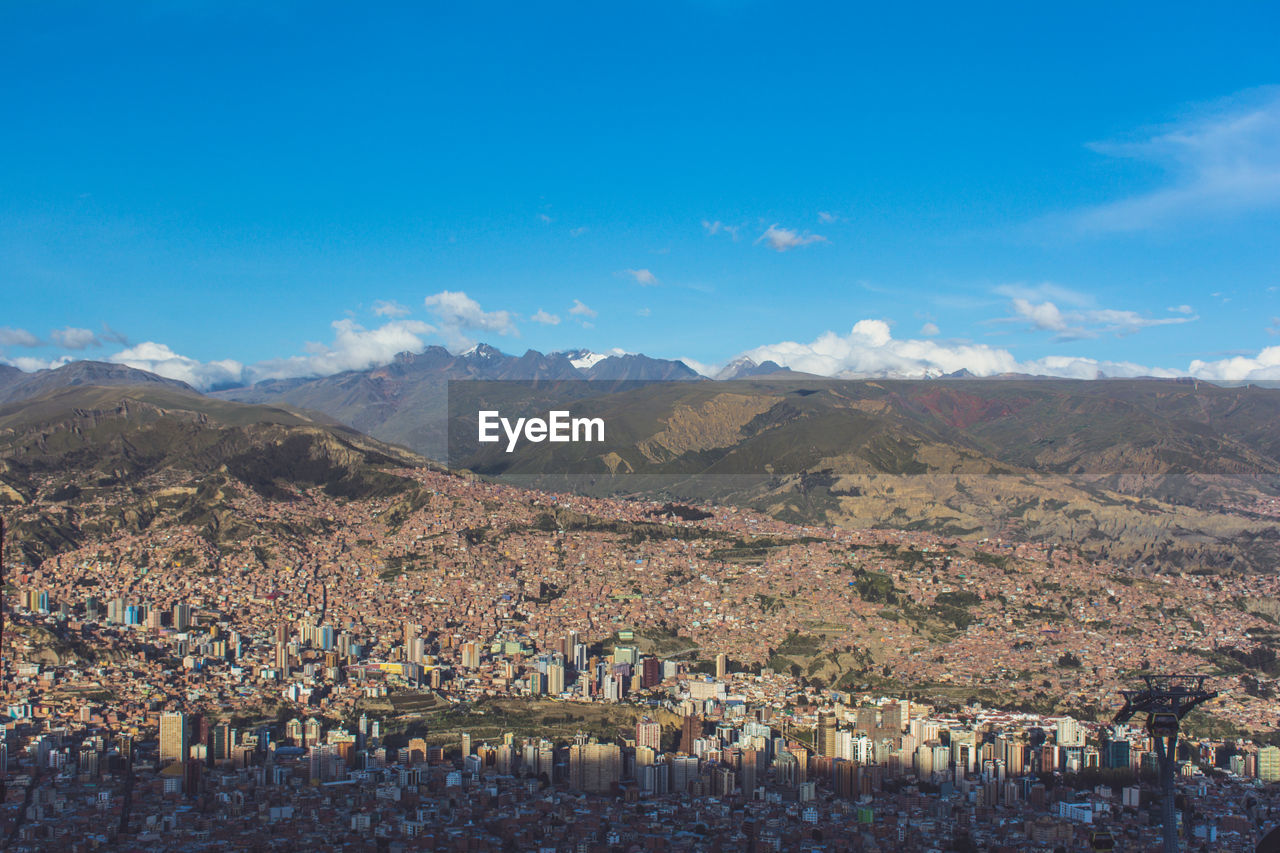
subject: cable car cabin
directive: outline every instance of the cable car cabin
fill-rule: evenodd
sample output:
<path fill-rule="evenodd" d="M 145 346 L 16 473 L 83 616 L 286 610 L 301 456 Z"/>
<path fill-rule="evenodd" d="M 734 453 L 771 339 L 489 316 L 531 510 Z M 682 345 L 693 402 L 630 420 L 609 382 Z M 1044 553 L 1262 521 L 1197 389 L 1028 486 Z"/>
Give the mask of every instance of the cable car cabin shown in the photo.
<path fill-rule="evenodd" d="M 1109 830 L 1095 830 L 1091 835 L 1091 849 L 1095 851 L 1111 851 L 1115 849 L 1115 842 L 1113 836 Z"/>
<path fill-rule="evenodd" d="M 1151 716 L 1147 727 L 1150 734 L 1157 737 L 1168 737 L 1176 734 L 1179 726 L 1179 721 L 1177 715 L 1172 713 L 1156 713 Z"/>

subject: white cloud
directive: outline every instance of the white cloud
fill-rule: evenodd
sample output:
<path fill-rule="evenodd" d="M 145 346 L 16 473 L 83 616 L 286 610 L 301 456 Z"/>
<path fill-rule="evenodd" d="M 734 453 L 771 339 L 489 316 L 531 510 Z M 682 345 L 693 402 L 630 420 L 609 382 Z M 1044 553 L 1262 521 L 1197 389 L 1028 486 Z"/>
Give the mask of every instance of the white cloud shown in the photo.
<path fill-rule="evenodd" d="M 81 328 L 66 327 L 62 329 L 52 331 L 50 336 L 54 343 L 66 349 L 75 350 L 83 350 L 87 348 L 101 346 L 101 343 L 93 331 Z"/>
<path fill-rule="evenodd" d="M 960 342 L 945 343 L 928 340 L 893 338 L 888 324 L 880 320 L 860 320 L 846 336 L 828 331 L 808 344 L 788 341 L 754 348 L 741 354 L 759 363 L 769 360 L 797 371 L 832 377 L 878 377 L 923 378 L 965 370 L 977 376 L 991 376 L 1006 373 L 1018 373 L 1092 379 L 1101 376 L 1178 376 L 1186 373 L 1125 362 L 1112 362 L 1080 357 L 1053 356 L 1021 363 L 1007 350 L 984 345 Z"/>
<path fill-rule="evenodd" d="M 947 346 L 928 340 L 893 340 L 888 324 L 880 320 L 865 319 L 857 322 L 847 336 L 828 331 L 810 343 L 785 342 L 754 348 L 742 354 L 759 363 L 769 360 L 798 371 L 825 376 L 870 376 L 889 375 L 916 377 L 954 372 L 963 368 L 982 376 L 1014 371 L 1018 363 L 1009 352 L 982 345 L 961 345 Z"/>
<path fill-rule="evenodd" d="M 588 232 L 589 228 L 585 226 L 571 228 L 569 232 L 571 237 L 577 238 Z"/>
<path fill-rule="evenodd" d="M 649 317 L 651 314 L 651 309 L 647 307 L 642 307 L 636 311 L 637 316 L 644 317 Z"/>
<path fill-rule="evenodd" d="M 1031 322 L 1036 329 L 1064 332 L 1068 329 L 1067 321 L 1053 302 L 1045 302 L 1037 304 L 1022 298 L 1014 298 L 1011 304 L 1016 315 Z"/>
<path fill-rule="evenodd" d="M 1150 162 L 1163 168 L 1168 176 L 1164 187 L 1080 211 L 1074 216 L 1076 226 L 1087 232 L 1119 232 L 1141 230 L 1181 220 L 1267 209 L 1280 206 L 1280 87 L 1267 87 L 1224 101 L 1213 108 L 1170 125 L 1139 141 L 1099 143 L 1089 146 L 1101 154 Z"/>
<path fill-rule="evenodd" d="M 586 305 L 578 299 L 574 299 L 573 304 L 569 311 L 571 315 L 588 318 L 593 318 L 597 317 L 597 312 Z"/>
<path fill-rule="evenodd" d="M 107 361 L 124 365 L 188 383 L 199 390 L 207 390 L 243 384 L 246 378 L 244 366 L 240 362 L 228 359 L 210 362 L 202 362 L 176 353 L 166 345 L 150 341 L 141 343 L 108 357 Z"/>
<path fill-rule="evenodd" d="M 631 277 L 634 281 L 642 286 L 654 286 L 660 283 L 655 275 L 648 269 L 626 269 L 622 273 Z"/>
<path fill-rule="evenodd" d="M 1280 335 L 1280 317 L 1272 317 L 1270 326 L 1265 331 L 1270 335 L 1275 336 Z"/>
<path fill-rule="evenodd" d="M 740 226 L 734 225 L 728 225 L 718 220 L 711 221 L 703 219 L 702 224 L 703 229 L 710 237 L 720 233 L 728 234 L 732 240 L 737 241 L 739 237 Z"/>
<path fill-rule="evenodd" d="M 264 361 L 249 367 L 247 372 L 252 380 L 321 376 L 352 370 L 361 370 L 390 363 L 399 352 L 418 352 L 425 348 L 424 337 L 436 331 L 434 327 L 421 321 L 405 320 L 392 321 L 373 329 L 367 329 L 348 318 L 331 323 L 335 333 L 333 341 L 327 345 L 313 342 L 306 345 L 307 355 Z"/>
<path fill-rule="evenodd" d="M 538 219 L 545 224 L 550 224 L 554 222 L 554 219 L 549 215 L 545 213 L 538 213 Z"/>
<path fill-rule="evenodd" d="M 0 346 L 10 346 L 33 347 L 42 346 L 41 342 L 35 335 L 24 329 L 5 327 L 0 327 Z"/>
<path fill-rule="evenodd" d="M 1256 357 L 1239 356 L 1210 362 L 1198 360 L 1192 361 L 1189 370 L 1190 375 L 1200 378 L 1210 380 L 1253 381 L 1264 380 L 1280 380 L 1280 346 L 1273 346 L 1262 349 Z"/>
<path fill-rule="evenodd" d="M 25 372 L 34 372 L 47 369 L 55 369 L 75 360 L 72 356 L 64 355 L 51 359 L 47 359 L 24 356 L 10 359 L 0 358 L 0 363 L 8 364 Z"/>
<path fill-rule="evenodd" d="M 372 308 L 373 313 L 378 316 L 396 318 L 406 316 L 410 313 L 410 309 L 394 300 L 378 300 L 373 303 Z"/>
<path fill-rule="evenodd" d="M 1186 375 L 1184 371 L 1146 366 L 1130 362 L 1114 362 L 1074 356 L 1050 356 L 1025 362 L 1019 365 L 1019 372 L 1037 375 L 1090 380 L 1105 377 L 1127 378 L 1140 377 L 1173 378 L 1179 376 Z"/>
<path fill-rule="evenodd" d="M 940 332 L 939 328 L 934 322 L 925 322 L 920 329 L 920 334 L 927 337 L 937 336 Z"/>
<path fill-rule="evenodd" d="M 818 216 L 819 221 L 825 224 L 829 224 L 838 221 L 839 217 L 837 215 L 827 211 L 818 211 L 817 218 Z"/>
<path fill-rule="evenodd" d="M 754 243 L 758 244 L 764 242 L 771 249 L 778 252 L 784 252 L 818 242 L 827 242 L 825 237 L 807 232 L 801 233 L 789 228 L 779 227 L 776 223 L 771 225 Z"/>
<path fill-rule="evenodd" d="M 425 338 L 437 331 L 428 323 L 410 320 L 396 320 L 368 330 L 348 317 L 333 322 L 334 337 L 330 343 L 309 342 L 304 347 L 305 355 L 269 360 L 246 366 L 232 359 L 204 362 L 176 353 L 167 345 L 155 342 L 143 342 L 106 358 L 110 361 L 186 382 L 199 390 L 207 391 L 271 379 L 317 377 L 353 370 L 361 370 L 390 363 L 398 353 L 408 351 L 416 352 L 425 348 Z"/>
<path fill-rule="evenodd" d="M 1188 323 L 1199 319 L 1186 304 L 1166 309 L 1177 316 L 1165 317 L 1152 317 L 1135 311 L 1104 308 L 1095 306 L 1093 296 L 1049 283 L 1035 286 L 1007 285 L 995 288 L 995 292 L 1010 297 L 1010 307 L 1014 316 L 1000 319 L 994 322 L 1027 322 L 1035 329 L 1055 333 L 1055 340 L 1065 341 L 1097 338 L 1104 334 L 1127 335 L 1150 327 Z M 1059 307 L 1059 301 L 1070 306 L 1066 311 Z"/>
<path fill-rule="evenodd" d="M 557 325 L 561 322 L 561 318 L 557 315 L 549 313 L 542 309 L 540 309 L 530 317 L 533 322 L 548 325 Z"/>
<path fill-rule="evenodd" d="M 476 342 L 466 333 L 470 331 L 492 332 L 502 336 L 519 334 L 512 314 L 504 310 L 485 312 L 478 303 L 464 292 L 455 292 L 446 290 L 426 297 L 424 303 L 428 310 L 438 319 L 441 333 L 452 348 L 464 348 Z"/>

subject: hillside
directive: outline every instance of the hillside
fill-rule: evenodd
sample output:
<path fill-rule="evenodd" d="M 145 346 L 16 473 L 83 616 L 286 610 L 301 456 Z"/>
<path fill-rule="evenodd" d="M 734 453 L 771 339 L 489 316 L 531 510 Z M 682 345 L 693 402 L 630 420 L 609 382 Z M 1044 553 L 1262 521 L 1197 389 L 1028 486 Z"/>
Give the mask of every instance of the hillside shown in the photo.
<path fill-rule="evenodd" d="M 163 517 L 199 526 L 212 542 L 244 536 L 251 524 L 228 508 L 235 495 L 250 494 L 261 500 L 287 502 L 305 489 L 318 488 L 337 498 L 365 498 L 398 494 L 411 488 L 411 482 L 390 471 L 425 464 L 411 452 L 379 443 L 343 426 L 282 408 L 231 403 L 165 387 L 113 387 L 77 386 L 0 407 L 0 504 L 48 507 L 43 513 L 27 514 L 12 528 L 9 544 L 32 560 L 60 552 L 116 529 L 141 531 Z"/>
<path fill-rule="evenodd" d="M 1276 531 L 1266 520 L 1268 501 L 1280 493 L 1280 391 L 1155 380 L 1073 381 L 1064 380 L 814 381 L 780 378 L 685 385 L 655 384 L 573 402 L 574 415 L 603 418 L 607 425 L 605 445 L 525 444 L 510 455 L 494 445 L 453 448 L 453 464 L 523 484 L 598 494 L 630 494 L 748 504 L 789 522 L 931 530 L 975 538 L 1001 536 L 1076 543 L 1101 557 L 1169 566 L 1260 569 L 1280 562 Z M 531 408 L 553 405 L 544 393 Z M 503 397 L 490 391 L 486 404 Z"/>

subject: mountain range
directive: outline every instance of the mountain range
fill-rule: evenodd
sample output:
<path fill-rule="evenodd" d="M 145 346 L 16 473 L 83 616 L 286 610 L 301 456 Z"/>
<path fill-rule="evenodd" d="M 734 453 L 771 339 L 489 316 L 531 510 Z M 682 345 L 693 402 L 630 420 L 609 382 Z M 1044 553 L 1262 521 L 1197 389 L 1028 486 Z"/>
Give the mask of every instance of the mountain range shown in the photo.
<path fill-rule="evenodd" d="M 387 469 L 448 458 L 447 425 L 450 381 L 482 380 L 453 388 L 465 411 L 482 400 L 515 409 L 572 399 L 575 414 L 603 417 L 608 425 L 606 446 L 534 445 L 501 455 L 489 448 L 449 458 L 454 467 L 536 488 L 747 505 L 793 523 L 918 530 L 965 538 L 999 537 L 1067 543 L 1103 558 L 1160 568 L 1206 571 L 1272 570 L 1280 561 L 1280 391 L 1256 387 L 1225 387 L 1187 380 L 1066 380 L 1039 378 L 904 380 L 826 380 L 743 362 L 726 368 L 727 381 L 706 380 L 679 362 L 581 351 L 513 356 L 483 345 L 456 355 L 438 347 L 400 355 L 391 365 L 315 379 L 278 380 L 204 396 L 177 382 L 118 365 L 81 362 L 34 374 L 0 369 L 0 501 L 25 502 L 42 489 L 136 488 L 143 503 L 147 485 L 172 470 L 215 484 L 199 494 L 215 495 L 222 482 L 280 497 L 316 485 L 364 496 L 398 488 Z M 49 549 L 58 536 L 46 530 L 33 538 Z M 210 524 L 235 526 L 212 511 Z"/>
<path fill-rule="evenodd" d="M 703 378 L 682 362 L 656 359 L 636 354 L 603 355 L 582 350 L 544 354 L 531 350 L 520 356 L 508 355 L 491 346 L 482 344 L 456 355 L 437 345 L 418 353 L 402 353 L 386 366 L 316 378 L 263 381 L 252 386 L 215 392 L 215 396 L 240 402 L 282 404 L 324 413 L 375 438 L 403 445 L 436 460 L 446 459 L 446 427 L 448 382 L 453 381 L 587 381 L 606 383 L 645 381 L 697 381 Z"/>

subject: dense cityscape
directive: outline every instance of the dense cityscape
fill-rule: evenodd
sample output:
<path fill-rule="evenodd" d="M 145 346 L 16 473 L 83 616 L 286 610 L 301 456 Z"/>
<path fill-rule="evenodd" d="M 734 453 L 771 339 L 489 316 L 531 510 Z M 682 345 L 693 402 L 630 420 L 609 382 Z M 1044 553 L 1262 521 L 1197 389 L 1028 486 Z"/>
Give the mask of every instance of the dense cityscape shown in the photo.
<path fill-rule="evenodd" d="M 616 851 L 647 850 L 1087 850 L 1106 832 L 1121 850 L 1150 850 L 1160 839 L 1153 741 L 1140 722 L 1109 724 L 1139 672 L 1207 671 L 1220 696 L 1188 724 L 1178 754 L 1181 832 L 1190 844 L 1249 851 L 1280 817 L 1275 681 L 1240 662 L 1267 661 L 1275 626 L 1269 615 L 1219 603 L 1277 595 L 1274 576 L 1173 575 L 1084 561 L 1064 546 L 960 541 L 905 531 L 850 531 L 788 525 L 746 510 L 544 495 L 428 470 L 402 470 L 421 487 L 410 497 L 342 502 L 314 489 L 272 502 L 246 490 L 226 499 L 258 532 L 235 545 L 219 545 L 177 521 L 117 532 L 39 563 L 8 566 L 3 836 L 14 849 L 314 849 Z M 152 491 L 184 488 L 159 476 Z"/>
<path fill-rule="evenodd" d="M 0 242 L 0 853 L 1280 853 L 1280 3 L 923 4 L 693 0 L 671 3 L 400 3 L 44 0 L 0 3 Z"/>

